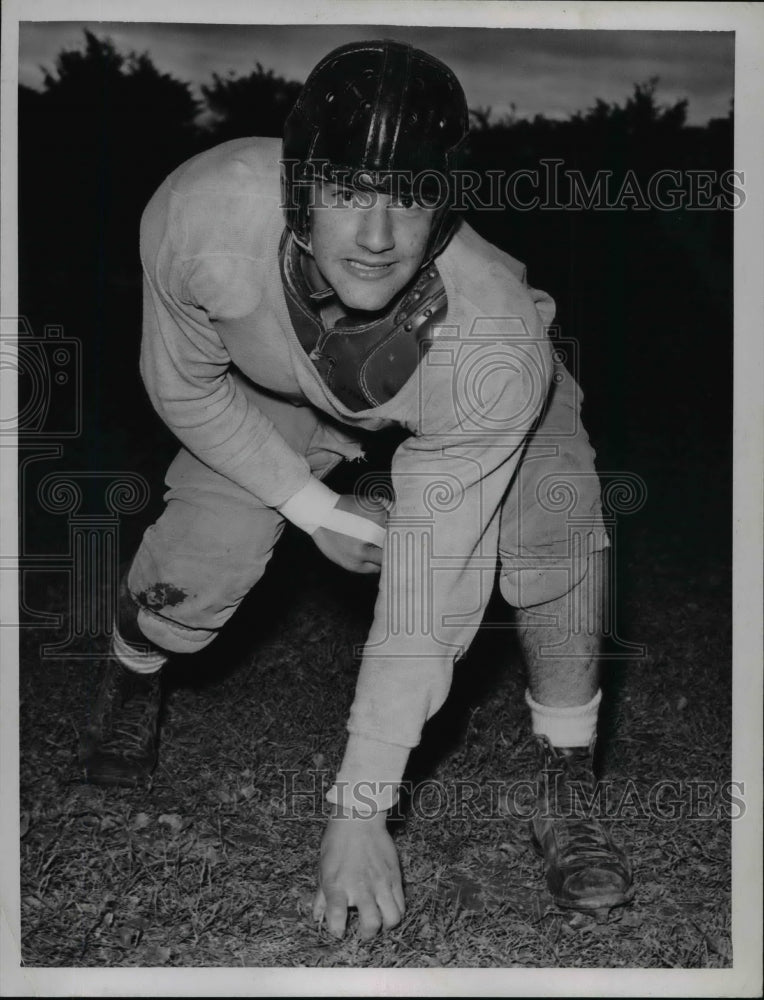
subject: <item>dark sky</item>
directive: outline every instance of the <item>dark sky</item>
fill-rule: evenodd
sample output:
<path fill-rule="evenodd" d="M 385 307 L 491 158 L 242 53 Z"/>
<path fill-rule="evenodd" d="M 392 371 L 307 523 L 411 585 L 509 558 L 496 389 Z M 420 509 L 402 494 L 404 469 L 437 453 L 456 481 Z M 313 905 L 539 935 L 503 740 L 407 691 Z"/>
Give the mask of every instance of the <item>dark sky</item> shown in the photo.
<path fill-rule="evenodd" d="M 355 39 L 390 37 L 418 44 L 450 65 L 459 76 L 471 107 L 490 106 L 499 114 L 515 105 L 517 115 L 561 117 L 592 106 L 596 98 L 622 103 L 637 83 L 659 76 L 658 97 L 661 104 L 689 98 L 689 122 L 703 124 L 711 117 L 726 116 L 734 92 L 734 36 L 731 32 L 685 31 L 640 31 L 419 27 L 353 25 L 297 26 L 72 22 L 20 23 L 19 80 L 32 87 L 42 86 L 41 66 L 51 69 L 61 48 L 82 48 L 84 27 L 101 36 L 109 36 L 123 53 L 148 51 L 158 68 L 195 85 L 209 80 L 213 72 L 247 74 L 257 61 L 289 79 L 304 80 L 311 67 L 333 47 Z"/>

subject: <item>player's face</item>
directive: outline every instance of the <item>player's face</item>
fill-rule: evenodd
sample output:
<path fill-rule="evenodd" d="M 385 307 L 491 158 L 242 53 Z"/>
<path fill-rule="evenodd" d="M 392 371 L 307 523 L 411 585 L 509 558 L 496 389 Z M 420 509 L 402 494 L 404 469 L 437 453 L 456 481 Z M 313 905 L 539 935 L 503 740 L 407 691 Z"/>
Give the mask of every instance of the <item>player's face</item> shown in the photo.
<path fill-rule="evenodd" d="M 423 259 L 435 211 L 410 201 L 374 191 L 359 191 L 322 181 L 316 190 L 311 211 L 311 244 L 314 261 L 323 277 L 333 288 L 345 306 L 352 309 L 373 311 L 384 308 L 417 272 Z"/>

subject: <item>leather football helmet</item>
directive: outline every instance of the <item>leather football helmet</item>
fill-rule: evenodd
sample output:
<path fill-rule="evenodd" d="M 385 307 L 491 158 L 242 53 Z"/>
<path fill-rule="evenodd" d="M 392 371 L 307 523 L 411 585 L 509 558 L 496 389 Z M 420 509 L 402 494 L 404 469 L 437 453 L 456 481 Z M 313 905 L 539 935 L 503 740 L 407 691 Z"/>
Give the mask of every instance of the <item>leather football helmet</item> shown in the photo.
<path fill-rule="evenodd" d="M 456 75 L 438 59 L 407 44 L 390 40 L 349 43 L 330 52 L 311 72 L 294 107 L 286 121 L 282 150 L 282 184 L 287 224 L 301 247 L 310 250 L 309 212 L 314 180 L 340 180 L 352 186 L 352 177 L 362 178 L 364 187 L 395 191 L 437 207 L 424 260 L 425 265 L 446 243 L 454 226 L 452 176 L 468 133 L 469 119 L 465 95 Z"/>

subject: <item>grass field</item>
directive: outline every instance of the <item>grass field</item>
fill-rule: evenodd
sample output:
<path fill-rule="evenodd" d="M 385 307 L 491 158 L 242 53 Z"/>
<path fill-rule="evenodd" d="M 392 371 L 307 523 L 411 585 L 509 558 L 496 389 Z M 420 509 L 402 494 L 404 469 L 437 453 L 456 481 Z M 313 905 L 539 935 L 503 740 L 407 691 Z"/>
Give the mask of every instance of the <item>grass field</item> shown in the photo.
<path fill-rule="evenodd" d="M 309 918 L 321 831 L 321 781 L 329 782 L 339 762 L 357 665 L 352 648 L 363 640 L 372 609 L 373 585 L 334 569 L 301 537 L 288 534 L 265 578 L 216 645 L 172 672 L 160 763 L 149 791 L 104 790 L 82 784 L 76 760 L 77 741 L 99 673 L 96 662 L 41 662 L 39 644 L 56 637 L 50 629 L 23 631 L 21 680 L 22 894 L 23 961 L 30 966 L 221 966 L 718 968 L 730 966 L 730 826 L 718 790 L 730 777 L 730 578 L 722 557 L 726 541 L 722 496 L 710 489 L 694 506 L 695 522 L 675 520 L 681 492 L 666 488 L 666 505 L 623 520 L 621 637 L 646 645 L 645 656 L 607 665 L 601 766 L 623 808 L 614 829 L 635 864 L 636 898 L 604 924 L 555 910 L 528 840 L 527 823 L 499 798 L 491 816 L 477 818 L 465 809 L 443 810 L 441 798 L 460 781 L 505 782 L 533 776 L 533 756 L 523 698 L 524 677 L 510 629 L 483 630 L 457 671 L 450 701 L 431 722 L 408 775 L 430 786 L 395 829 L 409 905 L 402 925 L 369 944 L 352 931 L 338 943 Z M 672 819 L 647 815 L 651 786 L 666 779 L 677 783 L 669 797 L 679 804 Z M 688 550 L 686 534 L 704 525 L 718 525 L 702 553 Z M 64 609 L 64 596 L 52 575 L 44 599 L 49 610 Z M 502 604 L 494 600 L 487 619 L 510 624 Z M 297 798 L 288 816 L 287 787 L 310 793 Z M 671 473 L 663 469 L 660 482 L 671 487 Z M 686 818 L 692 809 L 715 818 Z"/>

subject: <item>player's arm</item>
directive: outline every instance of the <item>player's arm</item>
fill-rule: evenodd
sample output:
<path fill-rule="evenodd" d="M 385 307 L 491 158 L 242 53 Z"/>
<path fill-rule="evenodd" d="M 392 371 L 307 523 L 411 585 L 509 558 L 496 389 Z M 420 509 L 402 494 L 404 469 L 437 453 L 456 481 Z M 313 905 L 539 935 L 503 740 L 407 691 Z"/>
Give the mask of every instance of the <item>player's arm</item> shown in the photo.
<path fill-rule="evenodd" d="M 379 573 L 386 510 L 359 507 L 356 498 L 337 494 L 312 475 L 306 459 L 291 447 L 269 418 L 254 403 L 231 373 L 231 359 L 218 330 L 220 324 L 239 326 L 253 322 L 259 284 L 263 279 L 257 262 L 230 254 L 166 261 L 160 250 L 164 219 L 155 202 L 145 214 L 142 229 L 142 258 L 144 262 L 144 307 L 141 372 L 149 396 L 157 412 L 182 443 L 201 461 L 231 479 L 308 533 L 326 556 L 348 570 L 363 573 Z"/>
<path fill-rule="evenodd" d="M 383 820 L 396 797 L 411 748 L 419 742 L 423 725 L 441 706 L 450 688 L 454 659 L 469 646 L 481 621 L 493 585 L 501 503 L 518 464 L 527 435 L 544 404 L 551 370 L 548 347 L 539 322 L 517 343 L 503 339 L 481 345 L 466 345 L 451 369 L 432 367 L 436 377 L 423 384 L 423 425 L 397 449 L 392 468 L 395 503 L 390 515 L 378 600 L 361 667 L 348 727 L 350 733 L 345 756 L 330 797 L 340 812 L 328 822 L 322 845 L 320 885 L 313 910 L 337 936 L 344 932 L 348 906 L 358 906 L 362 934 L 369 936 L 403 914 L 399 867 L 390 861 L 391 845 Z M 479 390 L 458 380 L 469 372 L 482 373 Z"/>
<path fill-rule="evenodd" d="M 424 413 L 419 431 L 406 439 L 396 452 L 391 472 L 396 501 L 388 522 L 388 536 L 374 618 L 365 649 L 348 728 L 351 733 L 411 748 L 419 742 L 423 723 L 437 711 L 449 693 L 453 661 L 467 650 L 478 628 L 493 587 L 498 543 L 501 506 L 521 457 L 528 434 L 544 405 L 551 375 L 550 347 L 538 325 L 522 335 L 456 345 L 453 366 L 441 369 L 433 362 L 434 380 L 424 387 Z"/>

